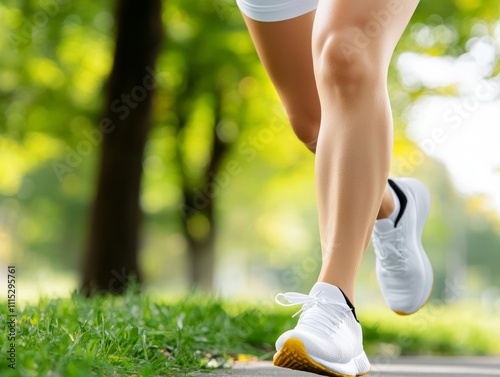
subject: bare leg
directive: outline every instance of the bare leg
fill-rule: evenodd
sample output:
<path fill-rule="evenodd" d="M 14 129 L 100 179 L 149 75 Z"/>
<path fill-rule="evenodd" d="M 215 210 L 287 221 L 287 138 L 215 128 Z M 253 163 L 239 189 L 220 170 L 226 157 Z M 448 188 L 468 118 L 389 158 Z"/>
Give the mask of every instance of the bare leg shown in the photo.
<path fill-rule="evenodd" d="M 321 109 L 313 69 L 312 49 L 311 45 L 312 33 L 315 12 L 311 12 L 300 17 L 280 22 L 259 22 L 244 16 L 247 25 L 259 56 L 273 83 L 287 112 L 290 123 L 297 136 L 311 151 L 315 152 L 321 117 Z"/>
<path fill-rule="evenodd" d="M 358 188 L 363 196 L 368 191 L 368 198 L 362 198 L 360 202 L 377 201 L 378 211 L 377 218 L 387 218 L 394 208 L 391 192 L 385 183 L 388 172 L 391 144 L 391 115 L 385 87 L 385 75 L 392 51 L 418 2 L 414 0 L 404 6 L 399 2 L 399 10 L 387 20 L 392 24 L 386 25 L 376 38 L 371 38 L 367 47 L 358 51 L 355 43 L 349 47 L 358 55 L 351 58 L 355 62 L 367 58 L 372 54 L 376 56 L 374 67 L 379 77 L 371 85 L 373 92 L 368 97 L 366 109 L 361 110 L 361 101 L 354 103 L 353 95 L 336 98 L 332 93 L 337 85 L 340 91 L 348 86 L 355 88 L 364 85 L 362 77 L 350 82 L 357 75 L 351 75 L 343 81 L 330 82 L 333 73 L 343 76 L 349 64 L 346 57 L 343 68 L 336 64 L 326 64 L 335 72 L 317 72 L 319 85 L 325 82 L 321 77 L 326 77 L 325 119 L 321 122 L 321 107 L 313 69 L 313 57 L 311 51 L 312 28 L 315 17 L 315 12 L 286 21 L 276 22 L 260 22 L 244 17 L 259 55 L 287 111 L 291 125 L 298 137 L 312 152 L 316 152 L 316 147 L 320 125 L 325 125 L 330 129 L 323 133 L 324 151 L 318 160 L 318 194 L 323 203 L 334 201 L 339 187 L 332 187 L 332 193 L 324 195 L 330 185 L 322 182 L 328 182 L 338 174 L 338 168 L 346 163 L 337 166 L 337 170 L 328 168 L 329 162 L 337 159 L 341 153 L 346 153 L 346 147 L 354 148 L 352 153 L 368 144 L 371 133 L 375 133 L 374 141 L 379 147 L 370 145 L 357 159 L 357 164 L 362 164 L 365 159 L 380 148 L 382 155 L 374 155 L 373 163 L 379 158 L 381 164 L 377 172 L 373 172 L 359 182 L 365 185 L 374 180 L 384 182 L 381 191 L 378 183 L 373 192 L 368 186 Z M 375 219 L 372 208 L 358 206 L 356 212 L 345 218 L 355 236 L 352 244 L 338 259 L 332 259 L 334 249 L 324 238 L 336 233 L 342 228 L 342 217 L 336 227 L 330 228 L 335 222 L 330 219 L 332 212 L 338 218 L 349 208 L 351 201 L 356 202 L 359 192 L 353 191 L 343 205 L 330 204 L 330 208 L 325 208 L 325 204 L 320 204 L 320 215 L 325 259 L 320 279 L 337 285 L 343 289 L 350 298 L 354 300 L 354 281 L 359 264 Z M 352 19 L 364 18 L 362 24 L 368 24 L 371 20 L 368 14 L 357 9 L 357 15 L 352 14 L 349 20 L 330 27 L 316 27 L 316 66 L 325 57 L 322 53 L 326 38 L 330 32 L 338 34 L 338 25 L 344 30 Z M 364 137 L 364 143 L 345 145 L 346 136 L 356 139 L 354 135 L 340 131 L 348 125 L 360 124 L 358 129 Z M 358 232 L 351 224 L 364 214 L 364 229 Z M 341 186 L 343 195 L 354 184 L 352 179 Z M 355 174 L 362 177 L 364 169 L 369 171 L 370 163 Z M 345 110 L 351 103 L 355 108 L 352 114 Z M 332 156 L 337 144 L 342 151 Z M 381 2 L 380 8 L 388 7 L 389 1 Z M 325 10 L 318 19 L 325 23 Z M 371 72 L 371 67 L 365 67 L 367 77 Z M 346 48 L 345 43 L 336 47 L 341 50 Z M 339 128 L 335 120 L 345 119 L 341 123 Z M 332 106 L 331 100 L 339 102 L 338 106 Z M 327 13 L 327 19 L 334 18 L 333 14 Z M 378 120 L 374 122 L 371 115 L 378 116 Z M 353 119 L 345 121 L 351 114 Z M 356 161 L 350 161 L 351 165 L 356 165 Z M 369 128 L 363 135 L 363 128 Z M 331 278 L 338 273 L 338 279 Z M 340 132 L 338 142 L 336 132 Z M 321 171 L 326 168 L 327 175 Z"/>
<path fill-rule="evenodd" d="M 292 127 L 297 137 L 315 154 L 321 118 L 321 108 L 314 75 L 311 40 L 315 12 L 310 13 L 290 20 L 278 22 L 261 22 L 253 20 L 243 15 L 260 58 L 268 73 L 283 103 Z M 377 218 L 386 218 L 391 214 L 394 206 L 388 185 L 384 194 L 384 198 Z"/>
<path fill-rule="evenodd" d="M 319 208 L 320 230 L 323 254 L 323 263 L 319 280 L 340 287 L 350 299 L 354 300 L 354 286 L 358 268 L 367 245 L 383 198 L 389 171 L 392 145 L 392 117 L 386 88 L 387 70 L 394 48 L 418 4 L 418 0 L 382 0 L 376 1 L 320 0 L 313 32 L 313 55 L 317 86 L 321 104 L 322 116 L 316 156 L 316 173 Z"/>

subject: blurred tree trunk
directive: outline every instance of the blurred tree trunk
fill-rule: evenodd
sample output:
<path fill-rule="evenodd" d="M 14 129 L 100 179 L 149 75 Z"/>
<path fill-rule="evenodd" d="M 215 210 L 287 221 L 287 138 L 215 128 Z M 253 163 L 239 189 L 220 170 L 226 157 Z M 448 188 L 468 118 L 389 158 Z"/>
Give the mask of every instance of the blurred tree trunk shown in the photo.
<path fill-rule="evenodd" d="M 206 168 L 197 184 L 191 185 L 185 174 L 187 167 L 182 160 L 182 153 L 179 147 L 177 155 L 180 160 L 180 167 L 182 179 L 182 192 L 183 232 L 188 244 L 189 272 L 189 279 L 191 287 L 210 292 L 213 288 L 215 261 L 215 238 L 217 231 L 217 223 L 215 215 L 215 203 L 221 185 L 218 181 L 218 175 L 221 163 L 228 149 L 228 145 L 217 136 L 217 126 L 222 120 L 222 93 L 215 89 L 214 98 L 214 109 L 213 138 L 211 144 L 211 155 Z M 184 128 L 187 119 L 182 114 L 179 118 L 180 129 Z"/>
<path fill-rule="evenodd" d="M 96 192 L 90 216 L 90 229 L 83 268 L 82 290 L 88 295 L 99 293 L 109 293 L 118 294 L 124 291 L 132 276 L 141 281 L 141 274 L 138 265 L 138 257 L 141 211 L 139 202 L 142 171 L 142 162 L 145 145 L 151 124 L 152 100 L 154 89 L 158 83 L 154 70 L 156 60 L 160 50 L 163 31 L 161 18 L 162 8 L 161 0 L 138 1 L 128 0 L 119 0 L 117 11 L 117 33 L 114 62 L 107 86 L 107 99 L 104 117 L 100 121 L 100 130 L 103 138 L 101 159 Z"/>

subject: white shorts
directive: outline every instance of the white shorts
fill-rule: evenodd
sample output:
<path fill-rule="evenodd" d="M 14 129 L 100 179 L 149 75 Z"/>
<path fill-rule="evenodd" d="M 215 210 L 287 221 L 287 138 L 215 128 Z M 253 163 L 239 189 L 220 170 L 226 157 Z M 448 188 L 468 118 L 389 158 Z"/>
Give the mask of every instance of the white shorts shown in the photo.
<path fill-rule="evenodd" d="M 269 22 L 273 22 L 286 20 L 301 16 L 316 9 L 319 0 L 236 0 L 237 3 L 241 11 L 248 17 L 258 21 Z"/>

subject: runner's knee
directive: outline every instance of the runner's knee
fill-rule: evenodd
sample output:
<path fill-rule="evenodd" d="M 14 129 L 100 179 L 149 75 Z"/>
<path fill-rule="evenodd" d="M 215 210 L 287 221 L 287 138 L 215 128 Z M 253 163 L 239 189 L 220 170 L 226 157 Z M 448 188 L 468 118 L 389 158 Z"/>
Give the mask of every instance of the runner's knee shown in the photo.
<path fill-rule="evenodd" d="M 318 34 L 315 41 L 314 51 L 316 75 L 319 87 L 329 88 L 339 90 L 346 94 L 355 94 L 380 78 L 380 71 L 378 65 L 376 56 L 372 56 L 372 49 L 368 48 L 356 48 L 356 27 L 347 28 L 330 30 Z"/>

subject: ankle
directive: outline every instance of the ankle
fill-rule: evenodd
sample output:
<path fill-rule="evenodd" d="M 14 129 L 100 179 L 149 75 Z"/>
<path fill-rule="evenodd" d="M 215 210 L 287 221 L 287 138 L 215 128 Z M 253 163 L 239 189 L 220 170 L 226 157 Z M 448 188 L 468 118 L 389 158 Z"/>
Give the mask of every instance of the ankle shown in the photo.
<path fill-rule="evenodd" d="M 354 306 L 355 306 L 354 287 L 349 284 L 343 284 L 339 281 L 332 279 L 328 279 L 320 276 L 318 280 L 318 282 L 327 283 L 336 287 L 340 289 L 340 290 L 350 303 Z"/>

